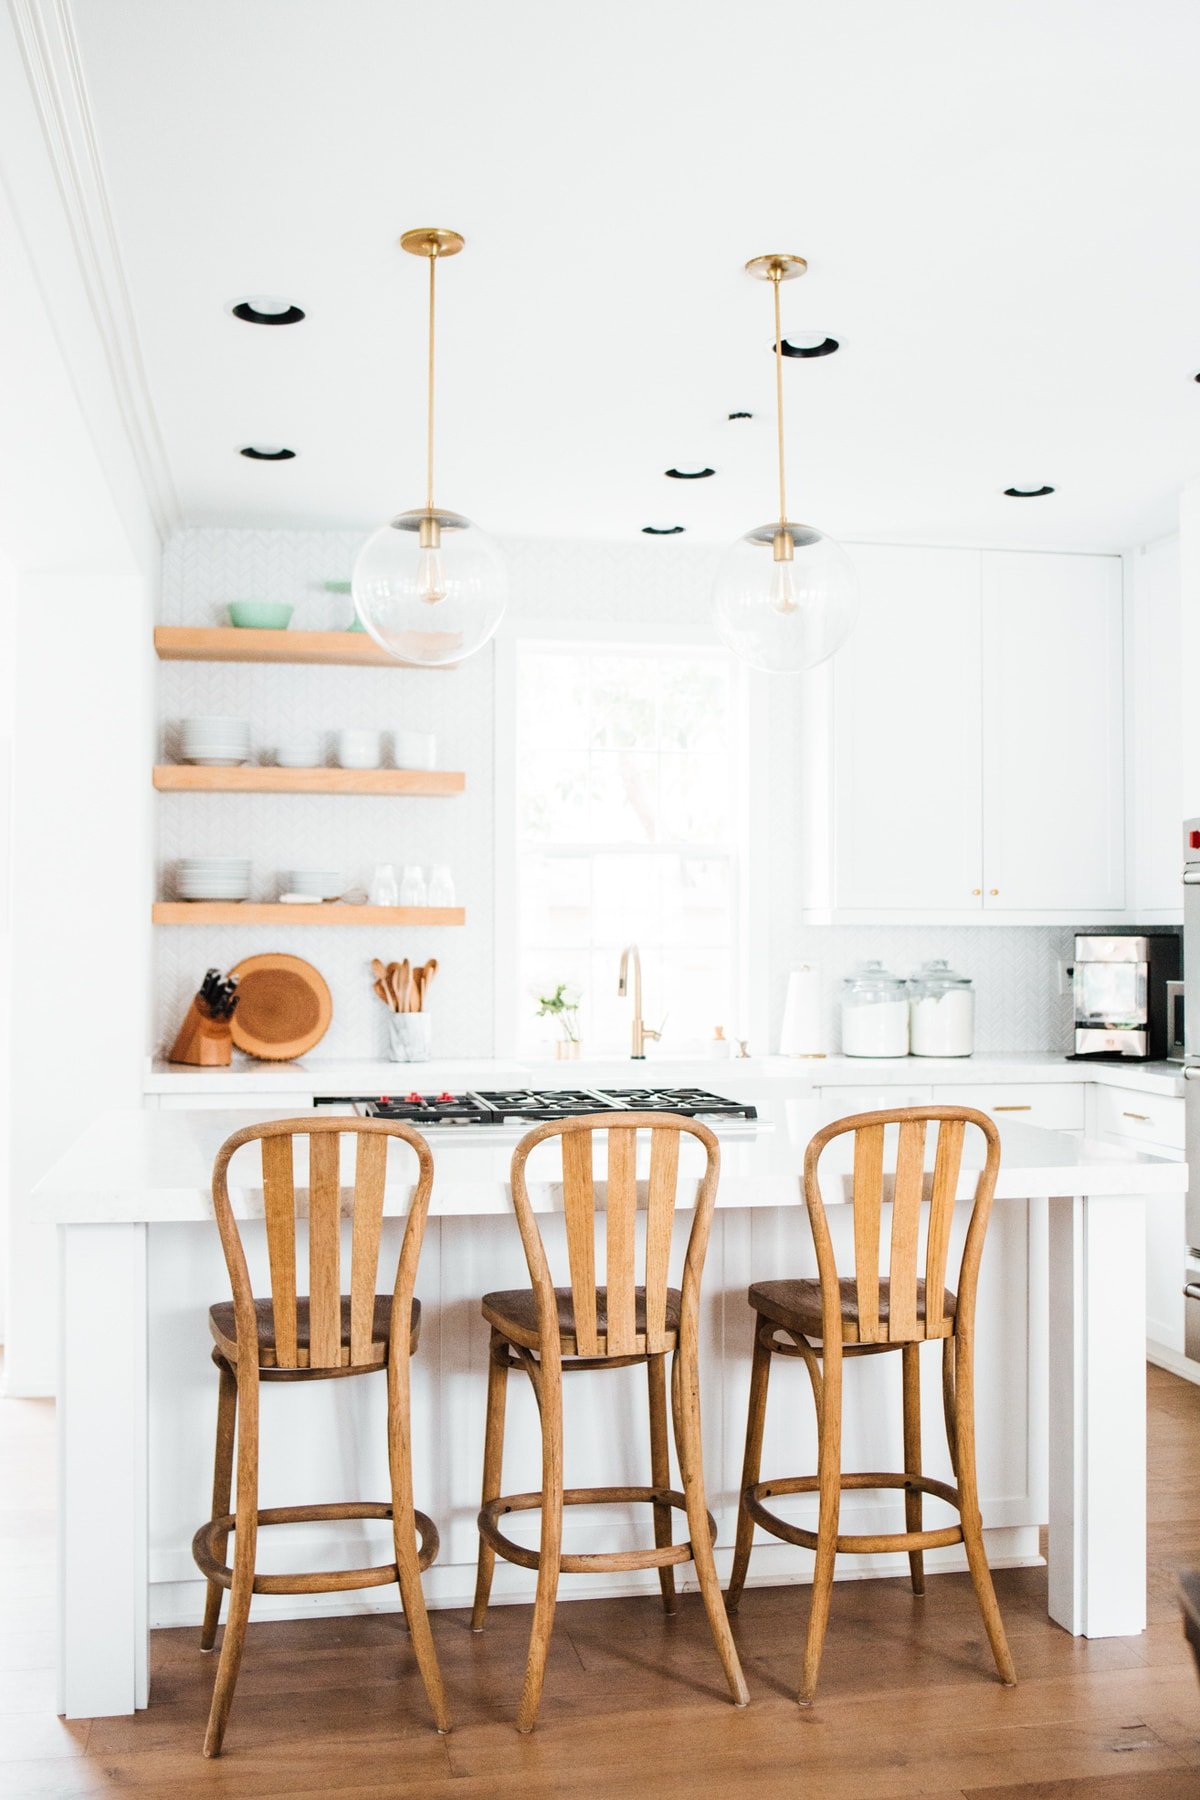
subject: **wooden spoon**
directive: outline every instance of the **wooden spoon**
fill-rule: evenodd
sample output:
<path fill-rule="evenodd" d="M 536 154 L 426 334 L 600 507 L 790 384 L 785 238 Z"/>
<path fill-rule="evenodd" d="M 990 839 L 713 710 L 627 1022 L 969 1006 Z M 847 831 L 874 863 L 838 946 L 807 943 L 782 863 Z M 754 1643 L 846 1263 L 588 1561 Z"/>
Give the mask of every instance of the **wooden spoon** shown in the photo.
<path fill-rule="evenodd" d="M 406 957 L 396 968 L 393 977 L 393 989 L 396 999 L 396 1010 L 403 1013 L 411 1010 L 409 1003 L 410 971 L 410 963 Z"/>
<path fill-rule="evenodd" d="M 395 1010 L 390 992 L 385 982 L 377 979 L 373 985 L 375 993 L 391 1010 Z"/>

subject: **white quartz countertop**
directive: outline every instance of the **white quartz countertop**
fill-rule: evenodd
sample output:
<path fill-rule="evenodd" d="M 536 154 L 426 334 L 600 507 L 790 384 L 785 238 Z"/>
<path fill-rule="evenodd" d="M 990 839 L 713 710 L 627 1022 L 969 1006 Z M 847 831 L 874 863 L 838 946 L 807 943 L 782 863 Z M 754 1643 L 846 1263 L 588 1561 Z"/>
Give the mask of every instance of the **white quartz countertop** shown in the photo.
<path fill-rule="evenodd" d="M 273 1065 L 238 1055 L 228 1069 L 188 1068 L 158 1060 L 149 1063 L 144 1087 L 148 1095 L 249 1095 L 277 1093 L 360 1097 L 409 1091 L 414 1086 L 426 1091 L 528 1087 L 680 1085 L 701 1084 L 714 1091 L 744 1094 L 749 1084 L 784 1082 L 804 1087 L 968 1085 L 994 1082 L 1095 1083 L 1168 1096 L 1183 1094 L 1181 1065 L 1166 1062 L 1118 1064 L 1073 1061 L 1049 1051 L 981 1054 L 966 1058 L 863 1058 L 838 1055 L 800 1059 L 775 1056 L 725 1059 L 658 1054 L 636 1062 L 628 1058 L 592 1059 L 578 1063 L 511 1059 L 436 1060 L 423 1064 L 402 1064 L 380 1059 L 338 1059 L 313 1056 Z"/>
<path fill-rule="evenodd" d="M 33 1191 L 38 1216 L 61 1223 L 167 1222 L 211 1219 L 210 1172 L 218 1145 L 246 1122 L 244 1111 L 202 1110 L 109 1111 L 97 1117 Z M 1115 1146 L 1009 1121 L 1001 1126 L 1003 1152 L 997 1199 L 1060 1195 L 1167 1194 L 1186 1188 L 1187 1166 Z M 826 1118 L 815 1095 L 764 1101 L 761 1128 L 724 1135 L 718 1205 L 733 1208 L 797 1205 L 802 1201 L 802 1159 L 809 1136 Z M 433 1215 L 464 1216 L 505 1213 L 511 1205 L 508 1177 L 515 1136 L 488 1127 L 428 1133 L 435 1155 Z M 231 1195 L 240 1217 L 261 1216 L 262 1202 L 257 1154 L 250 1150 L 231 1168 Z M 553 1143 L 535 1154 L 546 1160 L 529 1166 L 530 1191 L 536 1207 L 550 1212 L 561 1207 Z M 402 1144 L 393 1150 L 384 1210 L 393 1216 L 406 1210 L 411 1189 L 411 1155 Z M 836 1145 L 823 1164 L 822 1191 L 829 1202 L 845 1199 L 850 1168 Z M 680 1204 L 691 1205 L 700 1164 L 699 1147 L 689 1141 L 681 1161 Z M 971 1131 L 960 1184 L 960 1198 L 971 1197 L 979 1137 Z M 343 1138 L 343 1181 L 352 1185 L 351 1143 Z M 298 1158 L 297 1181 L 302 1187 L 306 1174 Z M 604 1177 L 597 1143 L 596 1174 Z"/>

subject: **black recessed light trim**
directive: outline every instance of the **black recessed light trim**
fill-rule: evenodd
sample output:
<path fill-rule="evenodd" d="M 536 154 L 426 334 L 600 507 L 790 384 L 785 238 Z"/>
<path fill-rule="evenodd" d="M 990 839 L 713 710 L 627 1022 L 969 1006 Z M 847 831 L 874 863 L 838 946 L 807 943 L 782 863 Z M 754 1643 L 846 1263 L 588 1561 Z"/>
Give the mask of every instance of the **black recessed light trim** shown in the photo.
<path fill-rule="evenodd" d="M 678 480 L 695 480 L 707 478 L 714 476 L 716 472 L 712 467 L 706 466 L 701 468 L 686 470 L 675 467 L 668 468 L 664 473 L 667 478 Z"/>
<path fill-rule="evenodd" d="M 728 421 L 748 420 L 752 418 L 753 414 L 748 411 L 740 410 L 731 412 L 727 416 Z"/>
<path fill-rule="evenodd" d="M 782 356 L 789 358 L 809 359 L 827 356 L 836 352 L 840 347 L 839 341 L 827 336 L 821 343 L 809 346 L 792 344 L 784 337 L 780 346 Z M 774 355 L 776 346 L 773 342 L 771 349 Z"/>
<path fill-rule="evenodd" d="M 284 447 L 272 450 L 263 449 L 252 445 L 241 447 L 239 454 L 244 457 L 251 460 L 273 462 L 281 462 L 294 459 L 297 453 L 292 449 Z"/>
<path fill-rule="evenodd" d="M 293 303 L 284 311 L 272 313 L 258 311 L 248 302 L 242 302 L 232 306 L 232 316 L 244 322 L 267 326 L 290 325 L 302 321 L 307 314 Z"/>
<path fill-rule="evenodd" d="M 1005 497 L 1026 498 L 1045 497 L 1055 492 L 1055 487 L 1048 485 L 1044 485 L 1035 489 L 1023 489 L 1011 487 L 1004 490 Z"/>
<path fill-rule="evenodd" d="M 651 535 L 675 535 L 683 533 L 686 527 L 677 524 L 668 527 L 644 526 L 641 529 L 644 534 Z"/>

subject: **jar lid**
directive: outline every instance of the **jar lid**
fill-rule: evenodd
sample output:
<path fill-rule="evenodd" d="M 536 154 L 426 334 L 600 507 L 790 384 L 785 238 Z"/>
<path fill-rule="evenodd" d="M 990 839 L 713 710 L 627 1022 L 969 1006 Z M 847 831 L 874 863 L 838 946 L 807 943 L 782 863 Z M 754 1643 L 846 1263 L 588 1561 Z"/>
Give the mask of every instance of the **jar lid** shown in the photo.
<path fill-rule="evenodd" d="M 904 993 L 906 985 L 903 978 L 888 972 L 878 960 L 868 960 L 858 965 L 843 978 L 843 989 L 846 994 L 864 1000 L 893 1000 Z"/>
<path fill-rule="evenodd" d="M 929 959 L 918 968 L 910 979 L 910 986 L 923 988 L 930 992 L 937 992 L 956 987 L 971 987 L 971 977 L 953 971 L 946 959 Z"/>

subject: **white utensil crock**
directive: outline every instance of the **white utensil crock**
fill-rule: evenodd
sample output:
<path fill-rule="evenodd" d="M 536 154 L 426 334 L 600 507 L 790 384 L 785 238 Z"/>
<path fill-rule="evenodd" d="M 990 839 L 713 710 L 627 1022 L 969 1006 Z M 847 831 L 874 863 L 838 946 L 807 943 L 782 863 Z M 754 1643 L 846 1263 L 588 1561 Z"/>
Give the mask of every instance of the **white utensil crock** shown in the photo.
<path fill-rule="evenodd" d="M 431 1015 L 427 1013 L 394 1013 L 389 1016 L 390 1058 L 398 1062 L 429 1061 L 431 1054 Z"/>

